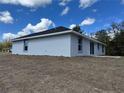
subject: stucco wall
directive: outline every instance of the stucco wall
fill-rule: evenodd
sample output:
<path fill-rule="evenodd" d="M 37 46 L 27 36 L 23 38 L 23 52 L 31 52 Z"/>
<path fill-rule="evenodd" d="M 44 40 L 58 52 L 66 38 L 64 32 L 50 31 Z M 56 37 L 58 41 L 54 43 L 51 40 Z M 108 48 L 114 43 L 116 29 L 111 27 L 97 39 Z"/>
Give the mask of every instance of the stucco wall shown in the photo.
<path fill-rule="evenodd" d="M 82 38 L 82 52 L 79 52 L 78 49 L 78 40 L 79 36 L 72 34 L 71 37 L 71 56 L 90 56 L 91 55 L 90 52 L 90 40 L 86 39 L 87 38 Z M 97 43 L 95 41 L 94 43 L 94 55 L 96 56 L 101 55 L 105 55 L 105 51 L 103 54 L 102 50 L 102 46 L 101 43 L 98 51 Z"/>
<path fill-rule="evenodd" d="M 63 35 L 51 36 L 42 38 L 32 39 L 28 40 L 29 44 L 28 45 L 28 51 L 24 51 L 24 42 L 22 41 L 13 42 L 12 50 L 12 54 L 29 55 L 42 55 L 59 56 L 64 56 L 68 57 L 73 56 L 90 56 L 90 40 L 82 37 L 82 52 L 79 52 L 78 49 L 78 40 L 79 36 L 72 34 L 65 34 L 67 35 Z M 102 46 L 100 43 L 100 47 L 98 51 L 97 43 L 95 41 L 94 43 L 94 55 L 103 55 L 106 53 L 104 52 L 103 54 L 102 50 Z"/>
<path fill-rule="evenodd" d="M 78 39 L 80 37 L 73 34 L 71 36 L 71 56 L 86 56 L 90 55 L 90 41 L 88 39 L 82 38 L 82 52 L 79 52 L 78 49 Z"/>
<path fill-rule="evenodd" d="M 58 56 L 65 56 L 69 57 L 71 56 L 70 53 L 70 35 L 67 34 L 65 35 L 50 36 L 48 37 L 40 38 L 28 40 L 29 44 L 28 45 L 28 51 L 24 51 L 23 46 L 24 48 L 23 44 L 24 45 L 23 41 L 13 42 L 12 51 L 13 54 L 28 55 L 43 55 Z"/>

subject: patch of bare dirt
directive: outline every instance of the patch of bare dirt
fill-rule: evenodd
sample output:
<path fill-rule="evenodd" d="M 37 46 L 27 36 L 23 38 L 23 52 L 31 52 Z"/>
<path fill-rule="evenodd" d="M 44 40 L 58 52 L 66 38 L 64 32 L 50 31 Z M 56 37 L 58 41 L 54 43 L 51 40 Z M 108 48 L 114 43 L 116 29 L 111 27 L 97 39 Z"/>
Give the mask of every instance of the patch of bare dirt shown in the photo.
<path fill-rule="evenodd" d="M 123 57 L 118 59 L 110 58 L 105 58 L 85 57 L 75 57 L 71 58 L 59 57 L 39 56 L 26 56 L 6 55 L 0 55 L 0 93 L 124 93 L 124 59 Z"/>

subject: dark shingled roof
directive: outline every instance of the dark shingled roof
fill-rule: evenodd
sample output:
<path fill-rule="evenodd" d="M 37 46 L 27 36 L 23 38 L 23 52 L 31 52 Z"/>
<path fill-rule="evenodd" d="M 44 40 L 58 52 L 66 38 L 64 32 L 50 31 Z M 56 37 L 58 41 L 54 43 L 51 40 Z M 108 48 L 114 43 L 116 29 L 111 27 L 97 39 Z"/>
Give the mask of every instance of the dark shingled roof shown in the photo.
<path fill-rule="evenodd" d="M 71 30 L 71 29 L 65 27 L 59 26 L 60 27 L 53 28 L 45 31 L 34 33 L 20 37 L 14 39 L 19 39 L 29 37 L 41 35 L 49 34 L 59 32 Z"/>

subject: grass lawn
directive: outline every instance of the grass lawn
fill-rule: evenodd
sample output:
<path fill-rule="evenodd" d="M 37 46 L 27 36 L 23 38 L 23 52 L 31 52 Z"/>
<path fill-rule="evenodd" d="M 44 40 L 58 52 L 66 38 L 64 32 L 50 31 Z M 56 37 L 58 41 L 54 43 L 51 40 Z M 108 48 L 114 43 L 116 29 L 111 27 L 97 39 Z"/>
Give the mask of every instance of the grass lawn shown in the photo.
<path fill-rule="evenodd" d="M 77 57 L 71 58 L 57 57 L 37 56 L 23 56 L 7 55 L 3 54 L 5 55 L 0 55 L 0 93 L 124 93 L 124 59 L 123 57 L 118 59 L 110 58 L 104 58 L 84 57 Z"/>

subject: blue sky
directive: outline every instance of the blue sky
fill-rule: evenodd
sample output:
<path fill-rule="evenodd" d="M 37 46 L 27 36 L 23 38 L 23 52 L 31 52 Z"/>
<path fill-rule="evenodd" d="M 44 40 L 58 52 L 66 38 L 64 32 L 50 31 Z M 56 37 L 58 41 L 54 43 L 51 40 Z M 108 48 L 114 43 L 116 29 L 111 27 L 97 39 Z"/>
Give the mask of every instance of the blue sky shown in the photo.
<path fill-rule="evenodd" d="M 83 30 L 88 33 L 96 32 L 98 30 L 105 28 L 111 24 L 113 22 L 120 22 L 124 20 L 124 0 L 14 0 L 16 1 L 10 0 L 0 0 L 0 41 L 2 41 L 4 39 L 12 38 L 32 33 L 32 32 L 36 32 L 41 31 L 57 26 L 74 27 L 76 23 L 77 24 L 80 25 Z"/>

